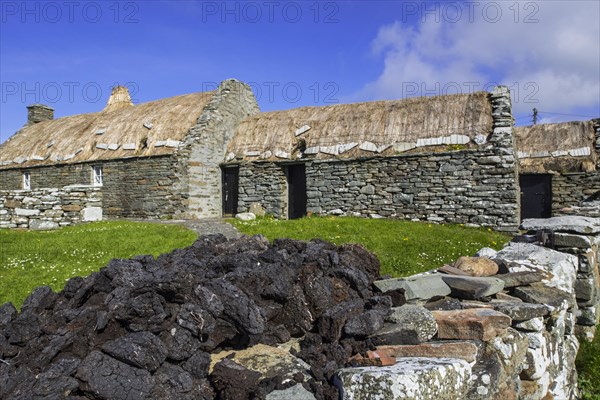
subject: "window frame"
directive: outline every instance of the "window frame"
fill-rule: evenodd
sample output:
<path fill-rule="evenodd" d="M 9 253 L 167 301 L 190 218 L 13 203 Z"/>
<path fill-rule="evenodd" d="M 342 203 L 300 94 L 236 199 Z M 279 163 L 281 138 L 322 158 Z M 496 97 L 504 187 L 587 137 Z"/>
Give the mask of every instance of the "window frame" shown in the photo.
<path fill-rule="evenodd" d="M 97 187 L 102 187 L 103 185 L 103 169 L 101 165 L 95 165 L 93 166 L 92 167 L 92 177 L 91 175 L 92 181 L 92 186 Z"/>
<path fill-rule="evenodd" d="M 29 171 L 23 171 L 22 174 L 22 189 L 25 190 L 31 190 L 31 176 Z"/>

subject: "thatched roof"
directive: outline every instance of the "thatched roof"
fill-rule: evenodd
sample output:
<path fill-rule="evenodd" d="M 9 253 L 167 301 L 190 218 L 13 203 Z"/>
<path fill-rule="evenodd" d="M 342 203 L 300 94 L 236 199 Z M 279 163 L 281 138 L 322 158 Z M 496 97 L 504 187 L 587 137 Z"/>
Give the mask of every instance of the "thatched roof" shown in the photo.
<path fill-rule="evenodd" d="M 519 162 L 521 172 L 539 173 L 552 171 L 565 172 L 591 171 L 595 169 L 597 155 L 595 149 L 595 131 L 592 121 L 575 121 L 570 122 L 551 124 L 545 124 L 523 127 L 516 127 L 514 131 Z"/>
<path fill-rule="evenodd" d="M 200 116 L 214 92 L 207 92 L 188 94 L 135 105 L 130 104 L 129 96 L 118 91 L 113 93 L 105 109 L 101 112 L 77 115 L 41 122 L 24 127 L 0 146 L 0 169 L 17 168 L 51 164 L 161 155 L 173 153 Z"/>
<path fill-rule="evenodd" d="M 428 146 L 447 147 L 453 145 L 474 146 L 473 139 L 484 140 L 492 131 L 492 108 L 486 92 L 477 93 L 406 99 L 401 100 L 335 105 L 320 107 L 306 107 L 282 111 L 263 113 L 248 117 L 239 125 L 236 135 L 228 148 L 227 161 L 244 159 L 249 160 L 281 159 L 302 157 L 323 158 L 343 158 L 372 155 L 389 155 L 405 151 L 419 151 Z"/>

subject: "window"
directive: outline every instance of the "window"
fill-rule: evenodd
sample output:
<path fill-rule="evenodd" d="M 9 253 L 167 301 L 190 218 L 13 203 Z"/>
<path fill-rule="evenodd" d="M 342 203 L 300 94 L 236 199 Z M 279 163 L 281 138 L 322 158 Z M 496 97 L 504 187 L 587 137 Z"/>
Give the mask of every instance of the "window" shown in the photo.
<path fill-rule="evenodd" d="M 22 176 L 23 178 L 22 182 L 22 186 L 23 190 L 31 190 L 30 172 L 23 172 Z"/>
<path fill-rule="evenodd" d="M 92 185 L 95 186 L 102 186 L 103 184 L 103 174 L 102 167 L 100 166 L 93 166 L 92 169 Z"/>

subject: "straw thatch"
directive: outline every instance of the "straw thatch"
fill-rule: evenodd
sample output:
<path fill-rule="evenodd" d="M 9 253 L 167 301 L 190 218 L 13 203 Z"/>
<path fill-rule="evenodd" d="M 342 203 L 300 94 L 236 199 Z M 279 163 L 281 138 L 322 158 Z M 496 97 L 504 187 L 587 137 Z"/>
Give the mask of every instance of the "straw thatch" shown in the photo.
<path fill-rule="evenodd" d="M 200 116 L 214 92 L 193 93 L 140 104 L 134 106 L 128 104 L 129 96 L 119 92 L 116 99 L 113 95 L 107 106 L 102 112 L 77 115 L 37 123 L 23 128 L 0 146 L 0 169 L 15 168 L 62 163 L 73 163 L 87 161 L 161 155 L 173 153 Z"/>
<path fill-rule="evenodd" d="M 595 131 L 592 121 L 575 121 L 570 122 L 551 124 L 543 124 L 525 127 L 515 127 L 514 133 L 521 172 L 540 173 L 553 171 L 560 172 L 568 172 L 591 171 L 595 170 L 597 156 L 595 150 Z"/>
<path fill-rule="evenodd" d="M 300 152 L 299 148 L 330 148 L 335 146 L 357 144 L 352 149 L 335 156 L 344 158 L 377 153 L 383 155 L 394 154 L 396 150 L 392 146 L 397 143 L 416 144 L 419 139 L 438 138 L 454 135 L 465 135 L 472 139 L 478 135 L 488 136 L 492 131 L 492 108 L 486 92 L 478 92 L 471 94 L 465 94 L 387 101 L 336 105 L 321 107 L 306 107 L 282 111 L 263 113 L 249 117 L 241 123 L 233 140 L 228 147 L 229 159 L 237 158 L 254 159 L 275 159 L 277 152 L 288 153 L 290 158 L 296 158 Z M 360 150 L 359 145 L 365 142 L 372 142 L 380 151 L 375 152 Z M 321 151 L 311 156 L 318 158 L 332 158 L 331 152 L 325 153 Z"/>

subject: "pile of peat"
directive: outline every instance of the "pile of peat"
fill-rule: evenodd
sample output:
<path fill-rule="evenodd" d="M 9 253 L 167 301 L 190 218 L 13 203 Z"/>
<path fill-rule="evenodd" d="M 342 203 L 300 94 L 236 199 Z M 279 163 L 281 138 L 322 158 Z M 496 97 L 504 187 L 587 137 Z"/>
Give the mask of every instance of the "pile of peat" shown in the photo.
<path fill-rule="evenodd" d="M 260 236 L 228 240 L 220 235 L 200 237 L 192 246 L 159 257 L 141 256 L 128 260 L 113 260 L 102 270 L 86 278 L 71 278 L 61 293 L 54 293 L 47 287 L 37 288 L 25 302 L 19 314 L 9 302 L 0 308 L 0 398 L 5 399 L 263 399 L 273 390 L 282 390 L 300 383 L 318 399 L 338 399 L 338 392 L 331 382 L 334 371 L 347 365 L 350 357 L 373 347 L 368 336 L 380 328 L 392 305 L 392 298 L 372 293 L 372 283 L 379 275 L 379 261 L 359 245 L 336 246 L 319 240 L 308 242 L 280 239 L 271 244 Z M 259 343 L 270 345 L 287 342 L 293 338 L 301 338 L 299 349 L 290 351 L 311 366 L 307 374 L 295 374 L 293 380 L 278 376 L 265 377 L 228 359 L 221 360 L 209 373 L 210 354 L 229 349 L 240 350 Z"/>

